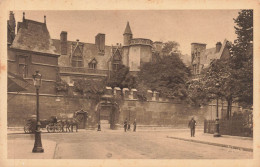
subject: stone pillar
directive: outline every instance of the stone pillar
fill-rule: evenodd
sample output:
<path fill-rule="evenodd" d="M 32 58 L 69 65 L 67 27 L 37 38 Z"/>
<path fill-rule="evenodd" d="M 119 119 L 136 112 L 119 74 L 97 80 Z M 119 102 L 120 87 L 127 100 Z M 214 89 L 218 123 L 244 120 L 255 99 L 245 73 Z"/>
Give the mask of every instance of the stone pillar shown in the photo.
<path fill-rule="evenodd" d="M 123 94 L 125 99 L 129 99 L 129 95 L 130 93 L 128 88 L 123 88 Z"/>
<path fill-rule="evenodd" d="M 151 90 L 147 90 L 147 101 L 151 101 L 152 100 L 153 92 Z"/>
<path fill-rule="evenodd" d="M 114 94 L 117 98 L 118 97 L 121 95 L 121 89 L 119 87 L 115 87 L 114 90 Z"/>
<path fill-rule="evenodd" d="M 137 99 L 137 90 L 135 89 L 131 89 L 133 95 L 133 99 Z"/>
<path fill-rule="evenodd" d="M 155 100 L 158 101 L 159 101 L 159 92 L 155 91 L 154 90 Z"/>
<path fill-rule="evenodd" d="M 108 95 L 113 95 L 113 91 L 111 87 L 106 87 L 105 94 Z"/>

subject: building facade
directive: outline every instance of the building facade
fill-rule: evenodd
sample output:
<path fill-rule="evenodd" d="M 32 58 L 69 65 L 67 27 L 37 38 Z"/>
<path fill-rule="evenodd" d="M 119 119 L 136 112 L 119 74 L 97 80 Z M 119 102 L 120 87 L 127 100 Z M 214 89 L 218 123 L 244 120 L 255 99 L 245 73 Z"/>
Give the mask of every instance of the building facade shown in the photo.
<path fill-rule="evenodd" d="M 25 19 L 25 14 L 23 14 L 23 18 L 22 22 L 18 22 L 17 30 L 17 34 L 15 34 L 15 25 L 13 22 L 14 17 L 12 11 L 10 14 L 9 25 L 12 29 L 8 29 L 8 36 L 11 36 L 8 39 L 8 72 L 16 75 L 21 77 L 28 82 L 28 86 L 25 92 L 30 93 L 35 92 L 35 88 L 33 87 L 32 76 L 36 71 L 40 71 L 42 75 L 42 86 L 41 93 L 46 94 L 55 94 L 56 90 L 55 87 L 58 71 L 58 63 L 59 53 L 57 53 L 55 47 L 54 47 L 49 33 L 47 27 L 46 21 L 46 17 L 44 17 L 44 22 L 38 22 L 31 20 Z"/>
<path fill-rule="evenodd" d="M 220 59 L 225 60 L 229 58 L 230 58 L 231 55 L 229 49 L 230 42 L 225 39 L 223 43 L 219 42 L 216 43 L 216 47 L 212 48 L 206 49 L 206 45 L 208 44 L 198 43 L 191 43 L 191 60 L 192 70 L 192 74 L 196 76 L 196 75 L 200 75 L 201 71 L 205 68 L 207 68 L 214 59 Z"/>

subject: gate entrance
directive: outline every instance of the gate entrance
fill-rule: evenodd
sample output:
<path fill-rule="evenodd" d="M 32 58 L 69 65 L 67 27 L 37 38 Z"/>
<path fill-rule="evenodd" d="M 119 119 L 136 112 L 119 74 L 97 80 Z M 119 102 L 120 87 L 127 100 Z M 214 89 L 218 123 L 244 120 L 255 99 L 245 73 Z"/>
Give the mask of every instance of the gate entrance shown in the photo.
<path fill-rule="evenodd" d="M 118 122 L 119 114 L 119 107 L 117 103 L 112 100 L 113 98 L 113 96 L 110 96 L 106 95 L 104 96 L 103 96 L 101 101 L 98 103 L 97 108 L 97 120 L 100 124 L 102 129 L 103 125 L 105 129 L 109 123 L 109 128 L 111 129 L 115 129 Z"/>

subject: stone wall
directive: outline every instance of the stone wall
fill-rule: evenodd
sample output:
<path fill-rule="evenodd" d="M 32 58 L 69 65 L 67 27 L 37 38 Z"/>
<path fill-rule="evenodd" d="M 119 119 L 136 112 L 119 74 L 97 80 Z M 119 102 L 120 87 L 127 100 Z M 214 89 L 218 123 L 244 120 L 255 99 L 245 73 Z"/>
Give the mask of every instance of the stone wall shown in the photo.
<path fill-rule="evenodd" d="M 176 103 L 164 101 L 150 101 L 142 102 L 135 99 L 128 99 L 120 102 L 120 109 L 119 122 L 121 125 L 126 117 L 129 121 L 129 113 L 130 115 L 130 124 L 135 118 L 139 124 L 148 125 L 180 125 L 186 127 L 189 119 L 194 116 L 198 123 L 202 125 L 205 118 L 204 114 L 207 110 L 207 107 L 201 108 L 193 108 L 181 103 Z M 51 95 L 40 95 L 40 119 L 48 119 L 52 116 L 58 116 L 61 114 L 72 114 L 77 111 L 83 108 L 83 110 L 88 111 L 89 117 L 87 122 L 87 126 L 96 126 L 98 114 L 96 110 L 96 103 L 85 98 L 75 97 L 70 97 Z M 20 126 L 20 127 L 25 125 L 26 121 L 30 115 L 35 115 L 36 107 L 36 98 L 35 94 L 20 94 L 8 93 L 8 115 L 7 113 L 8 121 L 8 126 L 11 127 Z"/>

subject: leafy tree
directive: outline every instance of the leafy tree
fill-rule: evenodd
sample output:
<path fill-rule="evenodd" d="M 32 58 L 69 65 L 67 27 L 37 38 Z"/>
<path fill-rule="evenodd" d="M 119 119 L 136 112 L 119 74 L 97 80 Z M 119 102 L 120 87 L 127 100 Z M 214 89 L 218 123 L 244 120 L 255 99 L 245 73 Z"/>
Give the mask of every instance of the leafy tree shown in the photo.
<path fill-rule="evenodd" d="M 186 86 L 185 84 L 188 79 L 190 75 L 190 71 L 184 64 L 181 60 L 178 55 L 174 54 L 170 54 L 169 56 L 164 56 L 160 61 L 156 62 L 151 62 L 143 64 L 140 71 L 138 75 L 139 79 L 139 82 L 142 82 L 149 89 L 157 91 L 163 95 L 169 98 L 175 98 L 177 97 L 183 99 L 187 96 L 186 90 Z"/>
<path fill-rule="evenodd" d="M 119 65 L 117 70 L 111 72 L 110 77 L 111 78 L 107 78 L 107 85 L 111 87 L 120 87 L 121 89 L 124 88 L 130 88 L 128 89 L 135 88 L 137 86 L 137 82 L 136 77 L 130 74 L 129 69 L 129 68 L 124 65 Z"/>
<path fill-rule="evenodd" d="M 60 81 L 56 82 L 56 91 L 59 92 L 68 92 L 69 85 L 67 84 L 68 83 L 62 80 L 58 80 Z"/>
<path fill-rule="evenodd" d="M 252 51 L 253 29 L 253 10 L 242 10 L 234 21 L 237 25 L 235 28 L 238 36 L 237 40 L 235 40 L 234 44 L 231 48 L 232 57 L 227 60 L 214 60 L 211 64 L 204 72 L 201 79 L 197 82 L 193 82 L 189 87 L 188 92 L 191 93 L 189 96 L 191 100 L 195 103 L 201 103 L 209 101 L 211 99 L 215 99 L 217 96 L 227 101 L 228 105 L 227 114 L 227 120 L 231 116 L 232 104 L 234 102 L 239 102 L 244 106 L 251 106 L 253 103 L 253 56 Z M 201 95 L 200 91 L 197 90 L 201 90 L 206 96 Z M 216 83 L 218 83 L 220 87 L 216 87 Z"/>
<path fill-rule="evenodd" d="M 165 45 L 163 46 L 162 51 L 163 55 L 166 56 L 170 55 L 170 53 L 175 52 L 175 53 L 179 53 L 180 52 L 179 50 L 179 46 L 180 46 L 178 42 L 173 41 L 169 41 L 163 44 Z"/>
<path fill-rule="evenodd" d="M 240 10 L 238 17 L 234 20 L 235 24 L 236 22 L 235 31 L 237 35 L 237 40 L 234 41 L 234 44 L 232 48 L 232 54 L 231 65 L 232 69 L 234 69 L 232 73 L 233 78 L 236 78 L 235 86 L 236 92 L 236 101 L 243 105 L 244 106 L 249 106 L 253 105 L 253 10 L 242 10 L 241 12 Z"/>
<path fill-rule="evenodd" d="M 104 92 L 105 88 L 105 84 L 104 80 L 99 81 L 101 80 L 85 79 L 80 79 L 74 82 L 74 90 L 75 92 L 79 92 L 81 95 L 85 95 L 87 98 L 92 99 L 98 101 L 99 101 L 100 97 Z"/>

